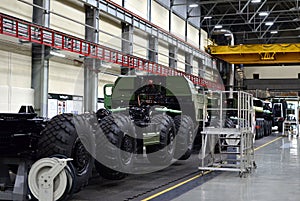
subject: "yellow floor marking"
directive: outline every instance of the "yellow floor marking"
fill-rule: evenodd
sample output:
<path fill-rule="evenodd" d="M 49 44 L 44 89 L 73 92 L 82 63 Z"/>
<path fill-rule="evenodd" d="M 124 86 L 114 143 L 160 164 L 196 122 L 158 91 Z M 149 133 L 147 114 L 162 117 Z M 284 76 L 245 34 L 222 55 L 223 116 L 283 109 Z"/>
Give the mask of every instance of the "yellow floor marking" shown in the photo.
<path fill-rule="evenodd" d="M 258 147 L 254 149 L 255 151 L 260 149 L 278 140 L 282 138 L 283 137 L 279 137 L 269 142 Z"/>
<path fill-rule="evenodd" d="M 189 179 L 175 185 L 164 190 L 153 195 L 142 200 L 140 201 L 148 201 L 152 199 L 168 192 L 189 182 L 201 177 L 202 176 L 207 174 L 213 171 L 206 171 L 202 174 L 199 174 Z M 255 151 L 264 147 L 282 138 L 283 137 L 279 137 L 275 139 L 254 149 Z"/>

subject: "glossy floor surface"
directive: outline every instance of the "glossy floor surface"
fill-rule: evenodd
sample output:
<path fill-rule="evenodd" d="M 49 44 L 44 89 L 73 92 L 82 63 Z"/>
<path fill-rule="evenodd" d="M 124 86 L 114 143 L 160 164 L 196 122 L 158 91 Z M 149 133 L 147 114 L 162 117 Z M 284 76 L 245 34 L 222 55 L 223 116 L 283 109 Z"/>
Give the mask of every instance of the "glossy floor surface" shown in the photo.
<path fill-rule="evenodd" d="M 193 200 L 210 201 L 237 200 L 242 201 L 296 201 L 300 200 L 300 142 L 299 138 L 289 136 L 280 138 L 272 143 L 255 151 L 255 160 L 258 167 L 246 178 L 239 178 L 236 173 L 230 172 L 224 172 L 205 183 L 189 191 L 174 199 L 174 201 L 195 201 Z"/>
<path fill-rule="evenodd" d="M 255 160 L 258 168 L 245 178 L 240 178 L 237 172 L 221 172 L 217 171 L 201 176 L 197 170 L 199 164 L 199 160 L 196 153 L 187 161 L 179 161 L 167 168 L 163 170 L 149 174 L 141 175 L 130 175 L 122 181 L 111 181 L 96 177 L 91 180 L 89 186 L 73 196 L 73 201 L 78 201 L 89 200 L 98 201 L 139 200 L 168 201 L 172 200 L 177 201 L 197 201 L 201 200 L 218 201 L 230 200 L 239 201 L 300 201 L 300 139 L 295 137 L 282 137 L 278 134 L 274 134 L 255 141 L 256 152 L 255 150 Z"/>

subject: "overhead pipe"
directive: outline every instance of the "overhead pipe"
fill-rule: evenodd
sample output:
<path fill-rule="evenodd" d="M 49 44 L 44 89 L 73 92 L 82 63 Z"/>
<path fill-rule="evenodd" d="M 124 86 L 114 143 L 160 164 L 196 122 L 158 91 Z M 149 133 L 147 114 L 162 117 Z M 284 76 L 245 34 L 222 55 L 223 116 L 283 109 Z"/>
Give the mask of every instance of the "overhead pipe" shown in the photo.
<path fill-rule="evenodd" d="M 231 64 L 230 74 L 229 81 L 229 98 L 232 99 L 233 97 L 234 80 L 235 71 L 235 67 L 234 64 Z M 212 33 L 215 34 L 229 34 L 230 39 L 231 37 L 230 45 L 233 46 L 234 46 L 234 38 L 233 34 L 230 30 L 224 29 L 219 29 L 221 30 L 216 30 Z"/>

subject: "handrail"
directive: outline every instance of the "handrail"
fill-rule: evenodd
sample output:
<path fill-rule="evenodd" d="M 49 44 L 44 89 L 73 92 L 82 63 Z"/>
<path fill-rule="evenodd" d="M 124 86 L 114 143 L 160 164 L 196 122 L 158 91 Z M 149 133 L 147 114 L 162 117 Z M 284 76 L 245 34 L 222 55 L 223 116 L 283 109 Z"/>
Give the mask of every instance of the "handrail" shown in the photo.
<path fill-rule="evenodd" d="M 150 72 L 148 73 L 164 76 L 172 75 L 173 76 L 185 76 L 191 80 L 196 85 L 211 89 L 223 90 L 224 86 L 220 83 L 213 82 L 197 76 L 183 72 L 173 68 L 166 66 L 141 58 L 131 55 L 125 54 L 117 50 L 98 44 L 87 41 L 74 36 L 45 27 L 34 24 L 27 21 L 0 13 L 0 34 L 6 35 L 39 44 L 79 54 L 88 57 L 98 59 L 104 61 L 113 63 L 130 68 L 143 71 Z"/>

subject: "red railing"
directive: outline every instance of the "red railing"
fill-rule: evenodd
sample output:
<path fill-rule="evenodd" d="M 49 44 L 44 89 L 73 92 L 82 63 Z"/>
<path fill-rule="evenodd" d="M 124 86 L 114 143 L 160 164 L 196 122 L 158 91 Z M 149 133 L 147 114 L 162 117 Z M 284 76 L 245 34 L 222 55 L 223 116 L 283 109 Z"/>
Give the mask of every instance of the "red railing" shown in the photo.
<path fill-rule="evenodd" d="M 164 76 L 170 75 L 175 76 L 185 76 L 191 80 L 195 84 L 207 88 L 215 90 L 224 90 L 223 84 L 206 80 L 200 77 L 180 71 L 176 69 L 166 66 L 141 58 L 132 55 L 128 55 L 116 50 L 94 43 L 70 35 L 48 28 L 31 23 L 17 18 L 0 13 L 0 34 L 2 34 L 18 38 L 23 40 L 48 46 L 58 49 L 73 52 L 87 57 L 94 58 L 113 63 L 130 68 L 148 72 L 152 74 L 156 74 Z"/>

